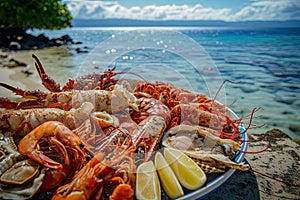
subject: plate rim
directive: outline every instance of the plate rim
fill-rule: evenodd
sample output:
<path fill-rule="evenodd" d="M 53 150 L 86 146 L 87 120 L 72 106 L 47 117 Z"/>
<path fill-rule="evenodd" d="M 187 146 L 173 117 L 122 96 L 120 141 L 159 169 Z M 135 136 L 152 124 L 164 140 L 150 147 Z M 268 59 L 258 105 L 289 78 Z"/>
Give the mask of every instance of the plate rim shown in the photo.
<path fill-rule="evenodd" d="M 217 189 L 229 179 L 236 170 L 237 169 L 229 169 L 229 170 L 225 172 L 221 175 L 207 183 L 202 187 L 196 190 L 190 192 L 176 199 L 177 200 L 196 199 L 194 198 L 202 199 L 206 197 L 210 194 Z M 243 140 L 241 148 L 242 152 L 238 152 L 234 160 L 236 163 L 240 163 L 244 159 L 245 155 L 244 151 L 247 151 L 248 145 L 248 141 L 247 143 L 248 137 L 247 132 L 244 130 L 246 130 L 243 124 L 241 122 L 239 125 L 239 130 L 242 134 L 242 138 Z M 230 113 L 233 117 L 235 119 L 239 119 L 238 115 L 232 110 L 230 108 L 226 107 L 226 108 Z"/>

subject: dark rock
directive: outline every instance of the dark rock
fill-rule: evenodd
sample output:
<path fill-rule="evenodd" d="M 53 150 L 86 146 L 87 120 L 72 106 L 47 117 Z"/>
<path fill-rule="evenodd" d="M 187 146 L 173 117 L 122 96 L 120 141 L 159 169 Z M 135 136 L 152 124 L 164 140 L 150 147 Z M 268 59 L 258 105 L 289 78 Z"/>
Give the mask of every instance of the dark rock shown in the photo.
<path fill-rule="evenodd" d="M 10 49 L 8 50 L 20 50 L 21 48 L 21 44 L 20 43 L 15 41 L 11 41 L 9 44 L 8 48 Z"/>
<path fill-rule="evenodd" d="M 37 36 L 36 39 L 38 41 L 42 42 L 46 42 L 50 39 L 48 38 L 43 34 L 41 34 Z"/>
<path fill-rule="evenodd" d="M 74 43 L 72 39 L 69 35 L 64 35 L 58 38 L 49 39 L 48 37 L 43 34 L 37 35 L 39 36 L 34 36 L 26 33 L 25 29 L 15 28 L 2 28 L 4 29 L 0 29 L 0 48 L 4 49 L 5 50 L 30 50 L 46 48 L 47 47 L 60 46 Z M 81 44 L 80 42 L 76 42 L 76 44 Z"/>
<path fill-rule="evenodd" d="M 20 67 L 25 67 L 28 65 L 25 63 L 23 63 L 12 58 L 10 59 L 9 59 L 7 64 L 5 66 L 9 68 Z"/>
<path fill-rule="evenodd" d="M 21 72 L 25 74 L 26 76 L 27 77 L 28 77 L 34 73 L 28 70 L 22 70 Z"/>
<path fill-rule="evenodd" d="M 79 41 L 75 42 L 72 42 L 72 44 L 78 45 L 83 43 Z"/>
<path fill-rule="evenodd" d="M 78 53 L 88 53 L 88 51 L 87 50 L 83 50 L 79 48 L 77 48 L 74 50 Z"/>
<path fill-rule="evenodd" d="M 64 41 L 67 42 L 73 42 L 72 38 L 68 35 L 64 35 L 60 38 Z"/>

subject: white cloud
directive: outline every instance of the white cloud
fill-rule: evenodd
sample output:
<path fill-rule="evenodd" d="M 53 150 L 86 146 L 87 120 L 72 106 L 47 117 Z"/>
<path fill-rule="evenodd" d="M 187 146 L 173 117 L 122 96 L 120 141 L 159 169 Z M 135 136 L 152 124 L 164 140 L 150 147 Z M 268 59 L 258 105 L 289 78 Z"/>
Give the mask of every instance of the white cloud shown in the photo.
<path fill-rule="evenodd" d="M 116 18 L 155 20 L 215 20 L 236 21 L 259 20 L 288 20 L 295 19 L 300 20 L 300 1 L 296 0 L 266 0 L 262 1 L 252 1 L 252 4 L 246 6 L 236 13 L 233 13 L 230 8 L 215 9 L 213 8 L 205 8 L 200 3 L 192 6 L 188 5 L 150 5 L 143 7 L 136 6 L 132 7 L 126 7 L 118 2 L 109 1 L 70 1 L 66 2 L 69 10 L 70 10 L 74 18 L 103 19 Z"/>
<path fill-rule="evenodd" d="M 300 1 L 296 0 L 277 0 L 275 1 L 259 1 L 255 2 L 250 5 L 245 7 L 235 14 L 233 15 L 231 19 L 235 21 L 256 20 L 300 20 Z"/>

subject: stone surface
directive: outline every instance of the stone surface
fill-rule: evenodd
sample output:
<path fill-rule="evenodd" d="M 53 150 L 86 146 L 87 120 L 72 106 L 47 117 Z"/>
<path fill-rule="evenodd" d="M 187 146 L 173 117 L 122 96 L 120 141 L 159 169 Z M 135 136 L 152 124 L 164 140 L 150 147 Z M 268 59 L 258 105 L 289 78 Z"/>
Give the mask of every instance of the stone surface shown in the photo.
<path fill-rule="evenodd" d="M 31 50 L 42 49 L 48 47 L 58 46 L 70 44 L 76 44 L 79 42 L 73 42 L 72 38 L 68 35 L 64 35 L 60 37 L 51 39 L 46 36 L 43 34 L 36 36 L 29 34 L 27 34 L 25 30 L 20 29 L 16 28 L 3 28 L 5 29 L 0 29 L 0 48 L 4 50 L 14 51 L 17 50 Z"/>
<path fill-rule="evenodd" d="M 250 165 L 253 170 L 274 178 L 278 179 L 277 181 L 252 171 L 243 172 L 241 171 L 237 171 L 218 189 L 206 198 L 204 200 L 221 199 L 241 199 L 245 200 L 270 199 L 274 200 L 293 199 L 300 199 L 300 145 L 291 140 L 285 133 L 277 129 L 273 129 L 265 133 L 265 137 L 262 141 L 249 143 L 248 151 L 250 152 L 263 150 L 269 143 L 270 147 L 267 151 L 257 154 L 250 154 L 246 155 L 246 160 Z M 252 135 L 254 136 L 249 136 L 251 140 L 260 138 L 260 135 Z M 287 182 L 285 183 L 279 181 L 281 181 Z"/>

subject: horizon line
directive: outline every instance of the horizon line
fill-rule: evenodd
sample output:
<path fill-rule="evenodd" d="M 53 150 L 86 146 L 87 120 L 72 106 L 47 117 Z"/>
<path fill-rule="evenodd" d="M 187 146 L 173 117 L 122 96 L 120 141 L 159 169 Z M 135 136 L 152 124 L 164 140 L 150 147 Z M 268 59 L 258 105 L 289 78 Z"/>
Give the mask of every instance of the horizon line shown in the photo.
<path fill-rule="evenodd" d="M 300 20 L 275 21 L 256 21 L 258 20 L 252 21 L 234 21 L 227 22 L 229 21 L 215 20 L 162 20 L 164 21 L 158 20 L 150 20 L 128 19 L 86 19 L 72 18 L 72 26 L 75 27 L 150 27 L 188 27 L 195 28 L 200 27 L 198 28 L 207 27 L 205 28 L 214 27 L 235 27 L 254 28 L 251 26 L 255 25 L 255 28 L 262 27 L 268 28 L 273 27 L 287 27 L 300 28 Z M 245 25 L 252 25 L 249 27 L 245 27 Z"/>

